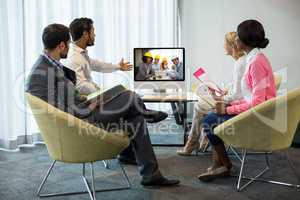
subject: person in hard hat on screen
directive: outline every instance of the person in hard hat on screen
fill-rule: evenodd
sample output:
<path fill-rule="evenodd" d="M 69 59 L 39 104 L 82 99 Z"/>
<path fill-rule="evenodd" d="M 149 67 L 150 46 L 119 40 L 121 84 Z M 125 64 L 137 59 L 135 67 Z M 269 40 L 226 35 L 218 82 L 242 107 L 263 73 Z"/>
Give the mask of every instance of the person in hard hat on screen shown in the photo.
<path fill-rule="evenodd" d="M 160 55 L 156 55 L 154 58 L 154 61 L 152 66 L 153 70 L 158 71 L 160 68 L 160 62 L 159 64 L 160 59 Z"/>
<path fill-rule="evenodd" d="M 178 80 L 182 80 L 183 78 L 183 63 L 179 61 L 179 57 L 177 56 L 173 56 L 171 59 L 171 60 L 173 63 L 172 68 L 171 66 L 172 70 L 172 71 L 168 73 L 168 75 L 171 79 Z"/>
<path fill-rule="evenodd" d="M 152 67 L 153 57 L 151 53 L 150 52 L 146 52 L 143 56 L 142 59 L 143 63 L 139 66 L 138 71 L 136 78 L 138 80 L 146 80 L 150 78 L 150 77 L 155 75 L 155 73 Z"/>
<path fill-rule="evenodd" d="M 163 71 L 168 70 L 168 61 L 166 57 L 165 56 L 162 60 L 162 62 L 160 66 L 160 70 Z"/>

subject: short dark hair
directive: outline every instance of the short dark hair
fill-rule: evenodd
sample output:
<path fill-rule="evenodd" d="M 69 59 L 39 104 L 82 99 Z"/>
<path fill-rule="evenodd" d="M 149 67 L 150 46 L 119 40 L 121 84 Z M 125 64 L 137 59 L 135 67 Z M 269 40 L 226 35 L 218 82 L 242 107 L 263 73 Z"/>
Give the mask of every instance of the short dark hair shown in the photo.
<path fill-rule="evenodd" d="M 45 49 L 53 49 L 57 47 L 61 42 L 67 43 L 70 39 L 69 29 L 67 26 L 60 24 L 51 24 L 44 28 L 42 36 L 42 39 L 44 46 Z"/>
<path fill-rule="evenodd" d="M 76 41 L 82 37 L 84 31 L 90 32 L 92 28 L 93 22 L 93 20 L 89 18 L 75 18 L 71 23 L 69 27 L 73 42 L 74 41 Z"/>
<path fill-rule="evenodd" d="M 250 47 L 257 48 L 266 48 L 269 43 L 269 38 L 268 40 L 265 36 L 265 31 L 262 24 L 256 20 L 246 20 L 238 25 L 237 31 L 239 39 L 246 45 Z"/>

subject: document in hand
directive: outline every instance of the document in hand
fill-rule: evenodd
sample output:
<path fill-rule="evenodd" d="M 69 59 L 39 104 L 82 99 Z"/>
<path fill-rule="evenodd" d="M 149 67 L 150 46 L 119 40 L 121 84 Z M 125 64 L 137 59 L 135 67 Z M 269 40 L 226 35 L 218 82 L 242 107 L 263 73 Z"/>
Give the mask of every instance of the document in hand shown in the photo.
<path fill-rule="evenodd" d="M 204 75 L 206 75 L 205 71 L 201 66 L 199 69 L 195 71 L 193 75 L 194 75 L 196 79 L 197 79 L 210 90 L 214 91 L 220 95 L 223 95 L 227 93 L 221 89 L 217 84 L 210 80 Z"/>
<path fill-rule="evenodd" d="M 118 85 L 103 91 L 104 90 L 100 90 L 93 93 L 87 96 L 87 100 L 86 103 L 95 102 L 93 101 L 98 101 L 100 105 L 101 104 L 104 104 L 110 101 L 118 96 L 128 90 L 122 85 Z"/>

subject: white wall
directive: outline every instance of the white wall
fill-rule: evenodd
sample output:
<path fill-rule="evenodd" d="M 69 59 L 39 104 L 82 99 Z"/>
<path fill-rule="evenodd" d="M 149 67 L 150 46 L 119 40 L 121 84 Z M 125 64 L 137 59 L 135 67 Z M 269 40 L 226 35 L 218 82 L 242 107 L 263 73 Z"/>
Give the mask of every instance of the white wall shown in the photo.
<path fill-rule="evenodd" d="M 288 69 L 280 71 L 287 74 L 287 81 L 282 87 L 290 89 L 300 86 L 300 1 L 298 0 L 208 0 L 179 0 L 180 4 L 182 31 L 182 44 L 186 49 L 186 66 L 192 68 L 192 71 L 200 66 L 205 66 L 212 79 L 218 81 L 222 80 L 227 81 L 232 77 L 233 62 L 232 58 L 224 55 L 223 45 L 224 33 L 231 31 L 235 31 L 238 24 L 244 20 L 251 18 L 256 19 L 263 23 L 266 31 L 266 35 L 270 40 L 270 44 L 264 51 L 271 61 L 274 71 L 284 68 Z"/>

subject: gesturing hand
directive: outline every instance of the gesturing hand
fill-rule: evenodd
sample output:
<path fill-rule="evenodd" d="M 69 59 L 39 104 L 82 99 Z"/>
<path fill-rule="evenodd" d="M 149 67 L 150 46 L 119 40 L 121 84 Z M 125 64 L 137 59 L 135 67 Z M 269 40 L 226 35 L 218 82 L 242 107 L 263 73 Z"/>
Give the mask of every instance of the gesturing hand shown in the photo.
<path fill-rule="evenodd" d="M 124 62 L 124 61 L 123 57 L 119 63 L 120 67 L 121 67 L 120 70 L 123 71 L 128 71 L 132 70 L 132 65 L 128 62 Z"/>

